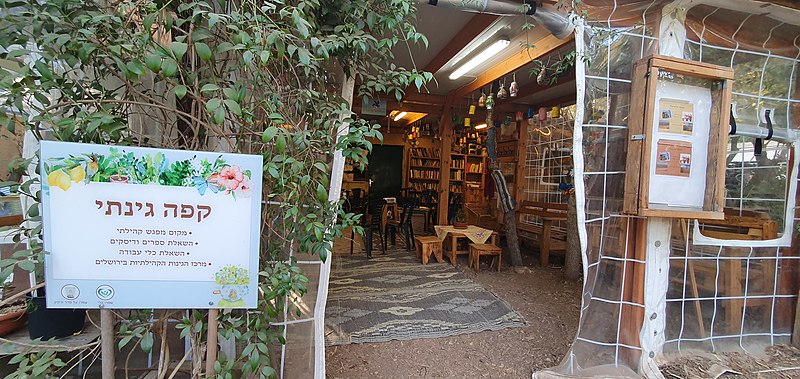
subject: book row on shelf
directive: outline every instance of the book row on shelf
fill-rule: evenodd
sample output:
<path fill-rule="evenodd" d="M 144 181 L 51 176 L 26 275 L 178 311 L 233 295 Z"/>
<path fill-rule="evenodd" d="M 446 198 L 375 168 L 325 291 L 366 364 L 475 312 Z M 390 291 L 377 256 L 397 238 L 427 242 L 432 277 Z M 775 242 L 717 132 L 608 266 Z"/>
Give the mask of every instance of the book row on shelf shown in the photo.
<path fill-rule="evenodd" d="M 440 153 L 438 149 L 426 148 L 411 148 L 411 157 L 418 157 L 427 158 L 440 159 Z"/>
<path fill-rule="evenodd" d="M 468 173 L 482 173 L 483 171 L 483 163 L 474 163 L 472 164 L 468 164 L 467 169 Z"/>
<path fill-rule="evenodd" d="M 410 180 L 419 179 L 434 180 L 438 180 L 440 176 L 440 171 L 428 170 L 410 169 Z"/>
<path fill-rule="evenodd" d="M 451 171 L 450 174 L 450 180 L 455 180 L 459 181 L 463 180 L 463 171 Z"/>
<path fill-rule="evenodd" d="M 421 192 L 427 190 L 438 190 L 438 183 L 434 182 L 412 182 L 411 184 L 410 182 L 410 187 L 419 192 Z"/>
<path fill-rule="evenodd" d="M 463 159 L 453 159 L 451 162 L 451 168 L 458 169 L 464 169 L 465 160 Z"/>
<path fill-rule="evenodd" d="M 410 161 L 410 165 L 413 166 L 422 167 L 439 168 L 439 161 L 437 160 L 425 159 L 415 158 L 411 158 Z"/>

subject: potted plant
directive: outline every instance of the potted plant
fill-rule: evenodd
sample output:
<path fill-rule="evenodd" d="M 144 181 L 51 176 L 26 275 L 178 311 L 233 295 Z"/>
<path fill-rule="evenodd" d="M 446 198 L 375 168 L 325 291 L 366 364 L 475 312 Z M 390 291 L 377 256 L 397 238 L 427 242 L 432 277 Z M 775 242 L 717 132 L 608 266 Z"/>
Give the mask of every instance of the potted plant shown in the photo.
<path fill-rule="evenodd" d="M 3 301 L 0 307 L 0 338 L 14 332 L 24 326 L 27 320 L 26 305 L 24 299 L 21 297 L 15 297 L 11 296 L 13 286 L 7 285 L 3 285 L 2 296 Z"/>
<path fill-rule="evenodd" d="M 455 219 L 453 225 L 456 229 L 466 229 L 467 227 L 466 219 L 464 209 L 462 205 L 457 211 L 455 217 Z"/>

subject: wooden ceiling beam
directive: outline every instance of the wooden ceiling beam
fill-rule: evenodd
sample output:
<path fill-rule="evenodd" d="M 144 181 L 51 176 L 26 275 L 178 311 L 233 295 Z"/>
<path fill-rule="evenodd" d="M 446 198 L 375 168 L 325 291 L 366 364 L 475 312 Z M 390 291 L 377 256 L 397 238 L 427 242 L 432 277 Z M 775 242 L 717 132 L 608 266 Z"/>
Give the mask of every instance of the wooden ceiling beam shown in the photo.
<path fill-rule="evenodd" d="M 423 70 L 427 72 L 435 73 L 440 69 L 482 32 L 489 26 L 499 18 L 499 16 L 487 14 L 475 14 L 448 43 L 445 47 L 440 50 L 437 54 L 426 66 Z"/>
<path fill-rule="evenodd" d="M 522 49 L 517 53 L 496 65 L 486 70 L 481 74 L 471 83 L 455 91 L 455 98 L 463 97 L 492 82 L 528 64 L 532 61 L 549 53 L 573 41 L 574 39 L 574 34 L 564 39 L 559 39 L 551 34 L 534 43 L 535 48 L 529 49 Z"/>
<path fill-rule="evenodd" d="M 416 103 L 405 103 L 400 104 L 395 101 L 388 101 L 387 104 L 387 112 L 398 110 L 412 112 L 432 114 L 438 115 L 442 113 L 442 106 L 440 105 L 414 104 Z M 353 104 L 353 111 L 357 113 L 361 113 L 361 104 Z"/>

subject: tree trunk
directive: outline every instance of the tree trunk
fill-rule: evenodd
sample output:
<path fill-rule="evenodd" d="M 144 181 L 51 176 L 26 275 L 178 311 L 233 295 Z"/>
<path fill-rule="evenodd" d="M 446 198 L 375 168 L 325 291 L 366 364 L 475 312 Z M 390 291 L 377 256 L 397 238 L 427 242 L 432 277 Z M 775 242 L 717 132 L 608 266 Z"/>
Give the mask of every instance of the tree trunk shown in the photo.
<path fill-rule="evenodd" d="M 568 195 L 567 222 L 566 228 L 567 240 L 567 247 L 565 255 L 565 276 L 567 280 L 576 281 L 581 275 L 581 265 L 582 261 L 580 243 L 578 232 L 577 212 L 575 194 Z"/>
<path fill-rule="evenodd" d="M 486 143 L 488 156 L 488 167 L 493 174 L 492 176 L 498 196 L 502 199 L 507 198 L 507 202 L 501 201 L 501 208 L 504 214 L 504 223 L 506 235 L 507 249 L 509 253 L 512 266 L 522 266 L 523 264 L 518 240 L 515 210 L 515 203 L 512 195 L 508 190 L 505 180 L 499 169 L 499 165 L 497 159 L 497 132 L 492 121 L 493 111 L 488 109 L 486 122 L 488 127 L 488 135 Z"/>

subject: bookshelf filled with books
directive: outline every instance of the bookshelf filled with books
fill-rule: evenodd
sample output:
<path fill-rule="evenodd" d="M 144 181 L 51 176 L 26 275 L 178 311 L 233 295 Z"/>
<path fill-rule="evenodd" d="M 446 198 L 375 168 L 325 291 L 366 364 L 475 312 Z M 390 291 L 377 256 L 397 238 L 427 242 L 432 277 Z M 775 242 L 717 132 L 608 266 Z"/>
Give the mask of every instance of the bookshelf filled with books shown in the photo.
<path fill-rule="evenodd" d="M 470 203 L 482 201 L 483 195 L 484 183 L 486 164 L 486 159 L 483 155 L 451 153 L 450 180 L 449 190 L 452 196 L 457 195 L 462 196 L 466 202 Z"/>
<path fill-rule="evenodd" d="M 441 176 L 440 157 L 439 149 L 416 147 L 410 150 L 408 161 L 408 186 L 419 192 L 426 190 L 438 190 Z"/>

